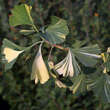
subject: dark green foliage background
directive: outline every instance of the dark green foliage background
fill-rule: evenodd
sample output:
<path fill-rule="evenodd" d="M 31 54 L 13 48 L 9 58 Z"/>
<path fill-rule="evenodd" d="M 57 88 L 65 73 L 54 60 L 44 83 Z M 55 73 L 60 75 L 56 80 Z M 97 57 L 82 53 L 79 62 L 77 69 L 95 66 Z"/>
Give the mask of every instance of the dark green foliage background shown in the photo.
<path fill-rule="evenodd" d="M 48 25 L 50 22 L 50 18 L 52 15 L 57 16 L 66 20 L 67 20 L 70 32 L 65 43 L 67 45 L 75 48 L 81 45 L 82 44 L 88 45 L 97 43 L 103 51 L 106 51 L 106 48 L 110 46 L 110 0 L 20 0 L 0 0 L 0 48 L 2 43 L 3 38 L 7 38 L 19 45 L 23 46 L 27 46 L 31 44 L 36 40 L 37 40 L 37 36 L 33 38 L 33 35 L 32 35 L 28 37 L 24 35 L 18 34 L 16 30 L 13 28 L 9 28 L 8 18 L 11 13 L 10 11 L 14 6 L 18 4 L 25 3 L 25 2 L 33 6 L 32 13 L 33 18 L 36 25 L 41 26 Z M 41 84 L 35 85 L 33 81 L 30 80 L 31 67 L 33 59 L 35 55 L 36 51 L 34 48 L 33 50 L 26 53 L 19 57 L 16 64 L 14 65 L 13 69 L 7 72 L 3 73 L 2 67 L 4 66 L 0 59 L 0 93 L 5 101 L 6 99 L 11 106 L 10 110 L 74 110 L 72 109 L 79 110 L 109 110 L 110 108 L 109 104 L 107 104 L 103 105 L 100 100 L 96 98 L 92 92 L 84 93 L 79 96 L 74 96 L 69 90 L 65 89 L 60 89 L 55 85 L 53 79 L 49 80 L 46 84 L 42 85 Z M 45 51 L 44 49 L 43 54 L 44 58 L 46 58 L 48 54 L 48 50 L 45 45 Z M 85 69 L 85 73 L 92 73 L 91 69 L 87 69 L 83 68 Z M 26 58 L 31 58 L 27 61 Z M 55 52 L 54 50 L 54 54 L 58 54 Z M 58 57 L 54 58 L 57 60 Z M 61 57 L 61 55 L 58 56 Z M 0 57 L 1 59 L 1 54 Z"/>

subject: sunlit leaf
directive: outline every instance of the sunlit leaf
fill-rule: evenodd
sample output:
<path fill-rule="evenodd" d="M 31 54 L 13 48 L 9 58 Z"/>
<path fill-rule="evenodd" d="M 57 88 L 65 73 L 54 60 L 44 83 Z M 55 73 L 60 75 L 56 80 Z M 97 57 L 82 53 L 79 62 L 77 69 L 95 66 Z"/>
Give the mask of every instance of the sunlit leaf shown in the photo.
<path fill-rule="evenodd" d="M 4 49 L 3 54 L 5 54 L 5 57 L 8 63 L 9 63 L 18 57 L 19 54 L 23 52 L 21 51 L 17 51 L 7 47 L 5 48 Z"/>
<path fill-rule="evenodd" d="M 45 31 L 41 33 L 42 37 L 48 41 L 52 44 L 57 44 L 61 43 L 65 40 L 66 36 L 69 32 L 66 21 L 57 17 L 52 17 L 52 21 L 51 25 L 50 25 L 44 30 Z"/>
<path fill-rule="evenodd" d="M 11 69 L 16 60 L 20 53 L 21 54 L 23 52 L 24 48 L 17 45 L 6 39 L 3 40 L 2 50 L 2 54 L 6 55 L 3 57 L 6 58 L 2 60 L 6 60 L 7 63 L 5 65 L 5 70 Z"/>
<path fill-rule="evenodd" d="M 24 25 L 32 25 L 33 23 L 32 16 L 31 18 L 30 12 L 32 7 L 25 4 L 20 4 L 22 5 L 16 5 L 12 11 L 12 14 L 9 19 L 9 22 L 11 26 Z"/>
<path fill-rule="evenodd" d="M 49 77 L 49 74 L 46 66 L 42 57 L 41 49 L 41 45 L 40 44 L 39 50 L 37 54 L 33 63 L 32 68 L 31 80 L 35 80 L 35 84 L 39 83 L 38 82 L 39 79 L 40 81 L 40 83 L 43 84 L 48 81 Z"/>
<path fill-rule="evenodd" d="M 80 69 L 77 63 L 73 54 L 72 55 L 70 48 L 69 50 L 67 56 L 60 62 L 59 63 L 55 65 L 55 69 L 58 73 L 59 74 L 67 77 L 68 76 L 73 77 L 74 75 L 75 73 L 75 75 L 79 73 Z"/>
<path fill-rule="evenodd" d="M 4 55 L 2 60 L 5 61 L 6 61 L 5 66 L 5 71 L 11 69 L 14 64 L 15 63 L 17 58 L 21 53 L 30 49 L 35 45 L 38 43 L 39 43 L 42 41 L 36 42 L 30 46 L 28 47 L 22 47 L 15 44 L 7 39 L 5 39 L 3 40 L 2 51 L 3 56 Z"/>

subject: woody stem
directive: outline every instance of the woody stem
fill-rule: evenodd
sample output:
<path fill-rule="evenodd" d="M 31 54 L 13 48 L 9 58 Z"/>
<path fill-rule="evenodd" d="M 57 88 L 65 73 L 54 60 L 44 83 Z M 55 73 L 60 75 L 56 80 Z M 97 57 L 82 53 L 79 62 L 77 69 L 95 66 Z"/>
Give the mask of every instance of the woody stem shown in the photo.
<path fill-rule="evenodd" d="M 52 44 L 46 40 L 45 39 L 45 43 L 46 43 L 50 45 L 54 48 L 54 47 L 60 49 L 61 50 L 68 51 L 69 49 L 70 48 L 65 48 L 61 46 L 56 44 Z"/>

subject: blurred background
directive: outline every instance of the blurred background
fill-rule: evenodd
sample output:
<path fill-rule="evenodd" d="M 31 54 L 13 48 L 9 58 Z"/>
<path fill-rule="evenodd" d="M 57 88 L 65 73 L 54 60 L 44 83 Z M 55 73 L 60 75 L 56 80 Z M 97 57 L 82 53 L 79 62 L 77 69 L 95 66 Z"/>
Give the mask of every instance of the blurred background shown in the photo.
<path fill-rule="evenodd" d="M 32 36 L 36 35 L 31 35 L 28 37 L 17 32 L 16 28 L 10 28 L 8 19 L 11 14 L 11 9 L 16 5 L 26 3 L 33 6 L 32 12 L 32 16 L 36 25 L 40 27 L 50 24 L 50 16 L 57 16 L 66 20 L 67 21 L 70 32 L 65 41 L 66 45 L 73 47 L 77 47 L 82 44 L 87 44 L 85 45 L 93 44 L 97 43 L 100 47 L 102 51 L 106 51 L 106 48 L 110 46 L 110 0 L 0 0 L 0 48 L 1 50 L 2 41 L 5 37 L 12 41 L 22 46 L 26 46 L 31 44 L 38 38 Z M 0 107 L 2 106 L 8 110 L 110 110 L 110 104 L 105 104 L 103 105 L 101 101 L 96 97 L 94 95 L 92 91 L 86 93 L 82 93 L 77 96 L 73 95 L 68 89 L 61 89 L 57 87 L 52 79 L 47 82 L 47 83 L 43 85 L 39 84 L 35 85 L 33 81 L 30 80 L 31 67 L 33 59 L 36 51 L 32 50 L 20 56 L 13 68 L 13 69 L 8 71 L 4 73 L 2 69 L 4 65 L 1 62 L 1 53 L 0 56 Z M 45 48 L 43 52 L 44 58 L 48 55 L 48 50 L 45 45 Z M 87 73 L 91 73 L 91 69 L 86 69 L 85 72 Z M 57 57 L 54 59 L 57 60 Z"/>

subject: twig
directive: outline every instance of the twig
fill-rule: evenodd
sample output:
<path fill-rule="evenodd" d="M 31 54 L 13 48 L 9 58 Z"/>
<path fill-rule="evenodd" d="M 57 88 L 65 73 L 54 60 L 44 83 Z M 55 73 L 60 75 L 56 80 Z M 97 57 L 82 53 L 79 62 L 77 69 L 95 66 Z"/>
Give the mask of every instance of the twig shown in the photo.
<path fill-rule="evenodd" d="M 44 42 L 52 46 L 53 47 L 57 48 L 61 50 L 68 51 L 69 49 L 70 48 L 65 48 L 61 46 L 56 44 L 52 44 L 46 40 Z"/>

